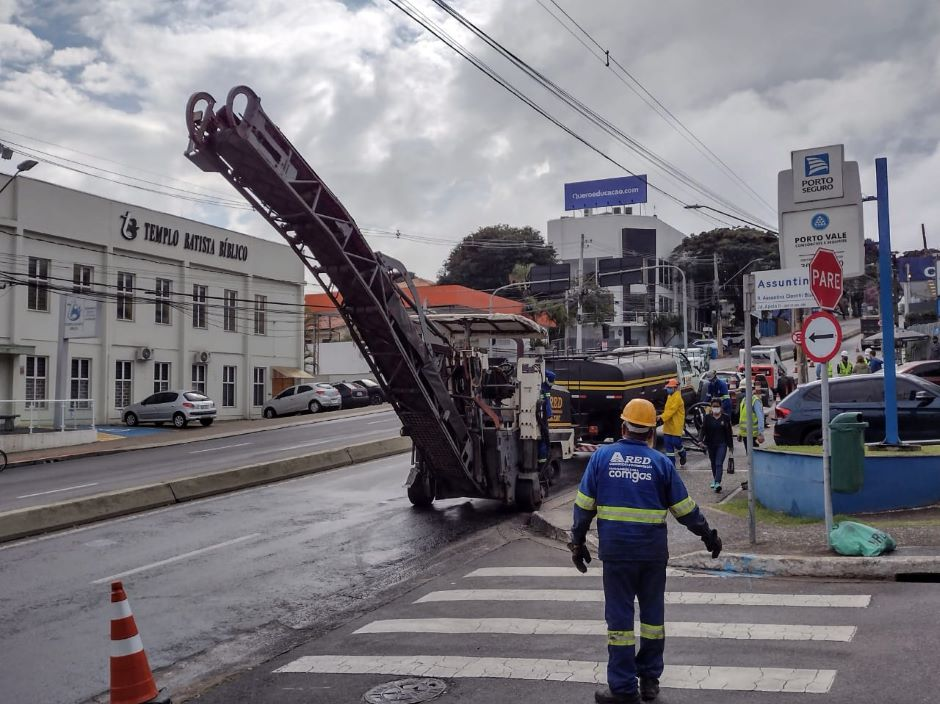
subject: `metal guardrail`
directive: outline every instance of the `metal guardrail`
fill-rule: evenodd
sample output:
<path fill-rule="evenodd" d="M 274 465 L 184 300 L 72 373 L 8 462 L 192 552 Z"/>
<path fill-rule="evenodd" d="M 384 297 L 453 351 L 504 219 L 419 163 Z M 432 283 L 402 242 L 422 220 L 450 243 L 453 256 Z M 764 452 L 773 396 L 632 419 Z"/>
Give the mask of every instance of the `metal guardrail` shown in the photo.
<path fill-rule="evenodd" d="M 95 399 L 0 399 L 0 434 L 7 433 L 62 432 L 95 428 Z"/>

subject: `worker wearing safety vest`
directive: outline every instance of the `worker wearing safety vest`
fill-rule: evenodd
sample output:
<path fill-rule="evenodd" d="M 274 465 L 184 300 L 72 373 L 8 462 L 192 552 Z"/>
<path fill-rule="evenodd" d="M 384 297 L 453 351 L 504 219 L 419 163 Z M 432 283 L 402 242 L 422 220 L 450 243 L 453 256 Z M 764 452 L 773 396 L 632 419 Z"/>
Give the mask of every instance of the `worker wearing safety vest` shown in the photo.
<path fill-rule="evenodd" d="M 687 459 L 682 440 L 685 422 L 685 408 L 677 379 L 673 378 L 668 381 L 665 387 L 667 398 L 661 417 L 663 424 L 664 447 L 666 456 L 670 458 L 676 467 L 677 456 L 680 463 L 684 467 Z"/>
<path fill-rule="evenodd" d="M 659 680 L 664 668 L 664 595 L 668 555 L 666 516 L 668 511 L 689 530 L 700 537 L 713 558 L 717 558 L 722 548 L 721 540 L 689 495 L 677 471 L 664 455 L 648 446 L 655 436 L 656 410 L 647 399 L 632 399 L 621 413 L 623 440 L 602 446 L 592 455 L 581 481 L 574 505 L 570 548 L 573 563 L 584 574 L 591 556 L 585 544 L 587 531 L 596 515 L 599 540 L 598 556 L 603 562 L 603 580 L 608 649 L 607 687 L 595 692 L 595 701 L 601 704 L 630 704 L 655 699 L 659 692 Z M 634 599 L 639 601 L 639 651 L 635 652 Z"/>
<path fill-rule="evenodd" d="M 849 359 L 849 355 L 847 351 L 843 350 L 841 353 L 841 358 L 836 369 L 838 376 L 851 376 L 853 373 L 854 365 Z"/>
<path fill-rule="evenodd" d="M 752 443 L 760 444 L 764 443 L 764 436 L 765 422 L 761 383 L 755 380 L 753 386 L 753 393 L 751 401 L 752 406 L 752 421 L 749 428 L 748 424 L 746 399 L 742 398 L 739 408 L 739 440 L 745 444 L 745 451 L 749 450 L 745 439 L 749 434 L 752 439 Z"/>

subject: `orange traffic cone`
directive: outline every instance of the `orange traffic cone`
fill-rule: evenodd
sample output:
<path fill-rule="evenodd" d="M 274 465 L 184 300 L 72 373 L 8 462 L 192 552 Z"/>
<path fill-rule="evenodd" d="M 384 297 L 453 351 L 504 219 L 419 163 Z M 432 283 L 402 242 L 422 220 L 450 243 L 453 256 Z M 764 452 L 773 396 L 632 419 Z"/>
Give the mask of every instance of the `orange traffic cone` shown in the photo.
<path fill-rule="evenodd" d="M 116 581 L 111 584 L 111 611 L 110 704 L 170 704 L 170 699 L 157 689 L 122 582 Z"/>

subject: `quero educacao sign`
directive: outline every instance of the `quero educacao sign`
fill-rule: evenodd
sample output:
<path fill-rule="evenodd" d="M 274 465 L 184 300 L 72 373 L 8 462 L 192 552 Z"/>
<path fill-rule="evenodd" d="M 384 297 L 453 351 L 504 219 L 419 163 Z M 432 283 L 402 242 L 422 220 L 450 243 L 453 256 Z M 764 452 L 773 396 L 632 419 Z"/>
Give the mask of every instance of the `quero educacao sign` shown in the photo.
<path fill-rule="evenodd" d="M 632 176 L 564 184 L 565 206 L 565 211 L 616 205 L 624 205 L 647 202 L 647 184 L 646 175 Z"/>
<path fill-rule="evenodd" d="M 165 246 L 174 247 L 181 246 L 185 250 L 229 260 L 247 261 L 249 248 L 245 245 L 223 238 L 218 239 L 214 237 L 180 230 L 174 227 L 141 220 L 134 216 L 129 210 L 119 217 L 121 222 L 120 234 L 127 241 L 139 240 Z"/>

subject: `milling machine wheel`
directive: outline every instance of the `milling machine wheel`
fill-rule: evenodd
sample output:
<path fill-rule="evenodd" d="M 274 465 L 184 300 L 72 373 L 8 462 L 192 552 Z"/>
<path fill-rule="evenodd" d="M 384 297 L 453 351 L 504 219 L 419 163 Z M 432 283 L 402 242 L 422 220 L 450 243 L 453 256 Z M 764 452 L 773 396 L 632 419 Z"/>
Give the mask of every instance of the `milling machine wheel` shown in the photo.
<path fill-rule="evenodd" d="M 435 489 L 433 481 L 428 472 L 420 472 L 407 490 L 407 494 L 410 501 L 416 508 L 427 508 L 431 506 L 434 499 Z"/>
<path fill-rule="evenodd" d="M 515 503 L 517 508 L 521 511 L 526 512 L 530 512 L 538 510 L 542 503 L 544 495 L 541 482 L 536 480 L 518 478 L 516 482 L 515 493 Z"/>

